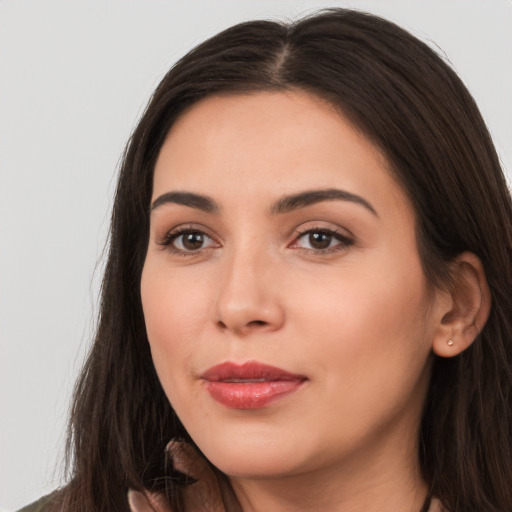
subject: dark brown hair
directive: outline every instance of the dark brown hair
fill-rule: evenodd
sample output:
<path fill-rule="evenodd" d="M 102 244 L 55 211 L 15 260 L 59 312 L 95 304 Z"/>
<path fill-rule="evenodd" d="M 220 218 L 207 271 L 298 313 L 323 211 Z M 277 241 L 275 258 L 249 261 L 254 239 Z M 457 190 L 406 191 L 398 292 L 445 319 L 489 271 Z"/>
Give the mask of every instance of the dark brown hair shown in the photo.
<path fill-rule="evenodd" d="M 69 439 L 70 479 L 52 506 L 68 511 L 107 512 L 126 510 L 126 489 L 164 489 L 179 509 L 180 481 L 165 468 L 163 450 L 170 437 L 188 437 L 162 390 L 151 360 L 142 311 L 139 286 L 147 245 L 153 168 L 163 142 L 172 124 L 190 105 L 209 95 L 300 89 L 322 97 L 338 107 L 387 157 L 392 172 L 412 200 L 416 215 L 418 244 L 426 276 L 433 286 L 444 286 L 450 281 L 449 262 L 464 250 L 474 252 L 483 262 L 492 296 L 492 309 L 488 322 L 472 346 L 455 359 L 436 358 L 421 427 L 419 455 L 424 477 L 449 512 L 494 512 L 512 510 L 512 203 L 495 149 L 475 102 L 455 73 L 429 47 L 395 25 L 376 16 L 335 8 L 290 24 L 262 21 L 243 23 L 222 32 L 195 48 L 173 67 L 158 86 L 127 147 L 120 174 L 112 217 L 109 255 L 103 283 L 100 316 L 96 338 L 75 392 Z"/>

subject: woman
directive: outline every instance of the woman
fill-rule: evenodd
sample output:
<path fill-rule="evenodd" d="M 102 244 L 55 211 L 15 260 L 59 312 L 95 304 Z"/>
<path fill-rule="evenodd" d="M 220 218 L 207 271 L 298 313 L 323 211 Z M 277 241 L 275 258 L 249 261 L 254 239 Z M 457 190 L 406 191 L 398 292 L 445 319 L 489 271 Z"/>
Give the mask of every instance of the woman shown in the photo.
<path fill-rule="evenodd" d="M 184 510 L 503 511 L 512 509 L 511 425 L 512 353 L 511 285 L 512 203 L 493 145 L 475 103 L 457 76 L 425 45 L 386 20 L 353 11 L 331 10 L 289 25 L 262 21 L 240 24 L 208 40 L 184 57 L 161 82 L 127 147 L 113 211 L 110 252 L 104 280 L 101 316 L 96 340 L 76 390 L 69 440 L 71 471 L 70 483 L 47 502 L 44 510 Z"/>

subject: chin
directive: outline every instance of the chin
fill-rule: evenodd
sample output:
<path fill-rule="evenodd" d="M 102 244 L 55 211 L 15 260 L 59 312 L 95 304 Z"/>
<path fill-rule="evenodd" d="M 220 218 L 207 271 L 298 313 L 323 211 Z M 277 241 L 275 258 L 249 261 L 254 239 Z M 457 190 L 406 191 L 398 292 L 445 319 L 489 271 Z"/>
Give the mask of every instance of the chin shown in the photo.
<path fill-rule="evenodd" d="M 285 459 L 280 453 L 268 453 L 262 449 L 249 452 L 234 449 L 228 458 L 224 452 L 218 457 L 213 456 L 209 458 L 219 470 L 230 477 L 241 478 L 261 479 L 268 478 L 278 478 L 300 472 L 295 464 L 289 459 Z"/>
<path fill-rule="evenodd" d="M 302 472 L 308 464 L 308 448 L 303 442 L 299 442 L 288 434 L 284 436 L 275 431 L 270 435 L 264 430 L 259 432 L 249 428 L 238 432 L 225 432 L 221 435 L 217 435 L 213 432 L 207 437 L 191 435 L 197 445 L 212 464 L 228 476 L 251 478 L 274 478 Z M 303 450 L 297 450 L 297 446 L 301 446 Z"/>

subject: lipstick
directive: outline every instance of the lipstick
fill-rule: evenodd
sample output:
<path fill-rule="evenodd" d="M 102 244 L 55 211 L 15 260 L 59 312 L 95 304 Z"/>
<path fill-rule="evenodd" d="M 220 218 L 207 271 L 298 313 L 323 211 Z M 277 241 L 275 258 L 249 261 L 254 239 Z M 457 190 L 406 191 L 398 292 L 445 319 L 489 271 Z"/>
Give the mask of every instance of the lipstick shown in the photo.
<path fill-rule="evenodd" d="M 207 370 L 201 377 L 205 382 L 206 389 L 214 400 L 230 408 L 239 409 L 255 409 L 262 408 L 283 397 L 298 390 L 307 379 L 305 376 L 291 373 L 276 367 L 254 361 L 250 361 L 243 364 L 228 362 L 217 365 Z"/>

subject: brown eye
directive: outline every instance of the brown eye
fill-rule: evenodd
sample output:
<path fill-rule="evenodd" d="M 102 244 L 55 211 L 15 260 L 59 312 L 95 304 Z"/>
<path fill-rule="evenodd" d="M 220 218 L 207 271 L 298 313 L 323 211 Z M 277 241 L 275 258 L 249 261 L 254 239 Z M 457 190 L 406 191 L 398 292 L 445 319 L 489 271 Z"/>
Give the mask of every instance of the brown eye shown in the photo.
<path fill-rule="evenodd" d="M 204 234 L 197 232 L 189 232 L 191 233 L 186 233 L 181 236 L 184 249 L 193 251 L 201 248 L 204 242 Z"/>
<path fill-rule="evenodd" d="M 345 249 L 349 246 L 353 244 L 353 240 L 350 238 L 332 230 L 326 229 L 310 229 L 299 234 L 292 246 L 293 247 L 306 250 L 312 252 L 318 252 L 319 254 L 341 250 Z"/>
<path fill-rule="evenodd" d="M 165 245 L 167 245 L 176 252 L 186 253 L 197 252 L 203 249 L 211 247 L 215 245 L 214 240 L 203 232 L 196 230 L 183 230 L 171 235 Z"/>
<path fill-rule="evenodd" d="M 333 235 L 329 233 L 321 232 L 311 232 L 308 236 L 308 241 L 310 246 L 314 249 L 321 250 L 329 248 L 333 239 Z"/>

